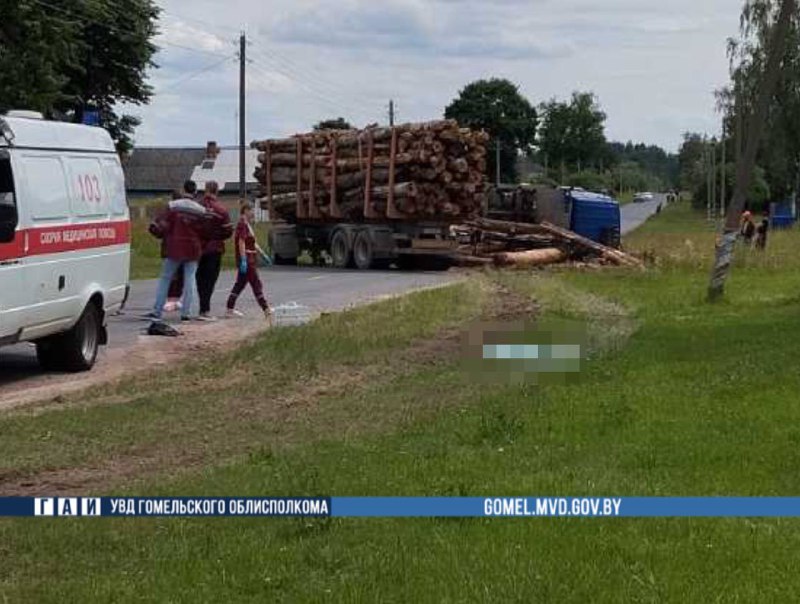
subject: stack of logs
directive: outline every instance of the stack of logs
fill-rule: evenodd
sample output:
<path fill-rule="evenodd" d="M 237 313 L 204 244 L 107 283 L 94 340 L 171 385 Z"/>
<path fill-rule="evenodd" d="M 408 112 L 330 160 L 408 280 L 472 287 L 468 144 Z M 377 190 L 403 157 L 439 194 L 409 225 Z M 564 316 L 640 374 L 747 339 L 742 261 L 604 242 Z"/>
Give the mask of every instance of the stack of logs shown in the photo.
<path fill-rule="evenodd" d="M 260 151 L 255 175 L 262 186 L 262 206 L 270 211 L 270 216 L 290 221 L 297 219 L 341 220 L 351 222 L 390 220 L 445 220 L 453 223 L 479 214 L 484 197 L 488 134 L 459 127 L 456 121 L 445 120 L 420 124 L 409 124 L 388 128 L 371 127 L 364 130 L 324 130 L 284 139 L 254 142 L 253 146 Z"/>
<path fill-rule="evenodd" d="M 531 267 L 570 261 L 613 265 L 634 268 L 644 268 L 644 264 L 639 258 L 588 239 L 574 232 L 546 222 L 538 224 L 521 223 L 478 218 L 460 227 L 462 239 L 467 239 L 459 249 L 461 264 L 475 266 L 485 265 Z"/>

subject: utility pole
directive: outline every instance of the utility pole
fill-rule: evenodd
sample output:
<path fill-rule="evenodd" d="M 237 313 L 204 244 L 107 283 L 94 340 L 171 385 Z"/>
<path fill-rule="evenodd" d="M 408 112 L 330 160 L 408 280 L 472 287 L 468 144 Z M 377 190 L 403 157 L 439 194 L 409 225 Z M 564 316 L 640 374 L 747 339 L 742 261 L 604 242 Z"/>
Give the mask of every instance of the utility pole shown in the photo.
<path fill-rule="evenodd" d="M 496 140 L 496 183 L 498 187 L 501 183 L 501 173 L 500 164 L 501 161 L 500 140 L 499 136 Z"/>
<path fill-rule="evenodd" d="M 242 200 L 246 199 L 246 149 L 245 145 L 246 129 L 246 36 L 243 31 L 240 37 L 240 49 L 239 53 L 240 65 L 239 113 L 239 193 Z"/>
<path fill-rule="evenodd" d="M 394 127 L 395 123 L 395 108 L 394 101 L 390 99 L 389 104 L 389 123 L 390 127 Z"/>

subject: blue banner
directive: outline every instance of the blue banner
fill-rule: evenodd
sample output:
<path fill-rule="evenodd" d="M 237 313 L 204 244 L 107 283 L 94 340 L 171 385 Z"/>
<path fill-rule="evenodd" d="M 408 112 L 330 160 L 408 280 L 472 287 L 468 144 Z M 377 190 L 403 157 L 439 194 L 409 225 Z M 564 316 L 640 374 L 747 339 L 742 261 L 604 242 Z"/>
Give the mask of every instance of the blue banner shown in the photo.
<path fill-rule="evenodd" d="M 685 498 L 653 497 L 415 497 L 275 497 L 252 498 L 212 497 L 0 497 L 0 517 L 322 517 L 355 518 L 359 517 L 426 518 L 440 517 L 555 518 L 778 517 L 800 517 L 800 497 L 707 497 Z"/>

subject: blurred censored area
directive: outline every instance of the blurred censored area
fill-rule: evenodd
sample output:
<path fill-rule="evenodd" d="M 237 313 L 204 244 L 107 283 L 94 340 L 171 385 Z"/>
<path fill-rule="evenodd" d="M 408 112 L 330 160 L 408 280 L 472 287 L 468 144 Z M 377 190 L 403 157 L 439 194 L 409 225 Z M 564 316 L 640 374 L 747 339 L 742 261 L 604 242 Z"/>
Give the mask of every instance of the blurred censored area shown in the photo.
<path fill-rule="evenodd" d="M 471 378 L 481 382 L 504 383 L 563 383 L 576 380 L 582 366 L 587 348 L 586 324 L 567 320 L 549 320 L 532 322 L 523 321 L 475 323 L 463 335 L 464 368 Z"/>

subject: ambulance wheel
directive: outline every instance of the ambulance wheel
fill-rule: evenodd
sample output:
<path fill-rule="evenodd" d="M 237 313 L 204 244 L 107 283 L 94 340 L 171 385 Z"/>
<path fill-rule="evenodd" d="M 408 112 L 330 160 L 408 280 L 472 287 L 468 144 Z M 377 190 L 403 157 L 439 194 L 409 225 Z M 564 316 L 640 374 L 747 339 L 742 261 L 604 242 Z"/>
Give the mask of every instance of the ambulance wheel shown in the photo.
<path fill-rule="evenodd" d="M 37 342 L 37 357 L 41 366 L 46 370 L 53 370 L 73 372 L 79 372 L 91 370 L 97 359 L 102 330 L 101 314 L 96 304 L 90 302 L 74 327 L 66 333 L 51 337 Z"/>

